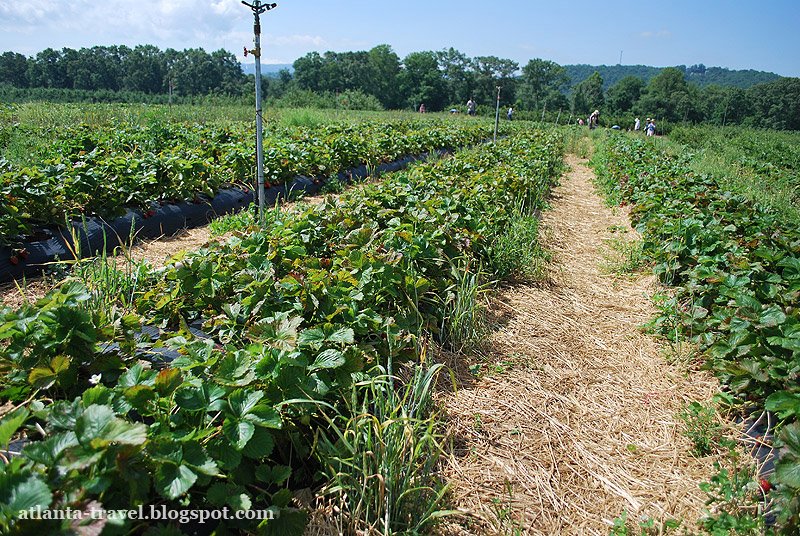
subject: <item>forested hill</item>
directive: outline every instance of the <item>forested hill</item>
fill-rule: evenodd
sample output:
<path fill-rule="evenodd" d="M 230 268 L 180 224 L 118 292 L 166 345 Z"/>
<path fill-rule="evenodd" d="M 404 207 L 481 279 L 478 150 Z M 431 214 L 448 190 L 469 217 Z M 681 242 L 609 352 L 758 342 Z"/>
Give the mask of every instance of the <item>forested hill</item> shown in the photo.
<path fill-rule="evenodd" d="M 285 69 L 292 73 L 293 69 L 293 64 L 262 64 L 261 68 L 263 76 L 268 76 L 273 75 L 277 76 L 280 71 Z M 241 66 L 245 75 L 255 75 L 255 63 L 242 63 Z"/>
<path fill-rule="evenodd" d="M 681 65 L 676 67 L 683 72 L 687 82 L 693 82 L 702 88 L 713 84 L 724 87 L 731 86 L 745 89 L 760 83 L 773 81 L 782 78 L 778 75 L 768 72 L 752 70 L 731 70 L 720 67 L 707 67 L 701 64 L 688 67 Z M 597 70 L 603 81 L 603 89 L 613 86 L 623 78 L 630 75 L 640 78 L 647 82 L 652 78 L 660 74 L 664 68 L 639 65 L 594 66 L 583 64 L 564 66 L 573 86 L 585 80 Z"/>

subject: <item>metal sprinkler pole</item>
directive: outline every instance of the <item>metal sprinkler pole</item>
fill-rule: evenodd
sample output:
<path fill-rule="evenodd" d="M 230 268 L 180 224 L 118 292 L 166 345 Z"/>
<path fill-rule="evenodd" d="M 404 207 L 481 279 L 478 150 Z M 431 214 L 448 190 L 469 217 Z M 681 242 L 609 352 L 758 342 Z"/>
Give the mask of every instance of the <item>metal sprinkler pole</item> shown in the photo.
<path fill-rule="evenodd" d="M 495 124 L 494 128 L 493 143 L 496 143 L 497 131 L 498 130 L 499 118 L 500 95 L 501 89 L 502 86 L 497 86 L 497 94 L 496 115 Z"/>
<path fill-rule="evenodd" d="M 254 0 L 251 4 L 242 0 L 242 4 L 250 7 L 254 15 L 254 40 L 255 46 L 253 50 L 248 51 L 245 46 L 245 57 L 249 51 L 255 56 L 255 97 L 256 119 L 256 149 L 257 171 L 257 180 L 259 219 L 261 222 L 263 218 L 265 200 L 264 185 L 262 116 L 261 93 L 261 73 L 260 58 L 261 54 L 260 39 L 261 34 L 260 15 L 274 8 L 278 5 L 274 3 L 268 4 L 262 4 L 260 0 Z"/>

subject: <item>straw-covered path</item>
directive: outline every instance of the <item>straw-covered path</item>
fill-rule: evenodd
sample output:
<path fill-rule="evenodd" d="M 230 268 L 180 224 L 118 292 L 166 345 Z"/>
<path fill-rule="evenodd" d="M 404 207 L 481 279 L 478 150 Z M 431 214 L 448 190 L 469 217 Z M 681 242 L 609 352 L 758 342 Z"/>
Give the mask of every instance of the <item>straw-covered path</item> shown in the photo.
<path fill-rule="evenodd" d="M 456 534 L 608 535 L 611 522 L 626 512 L 629 521 L 651 517 L 657 522 L 683 518 L 690 528 L 701 515 L 706 496 L 697 486 L 710 477 L 714 460 L 693 458 L 678 414 L 689 401 L 708 401 L 718 389 L 714 379 L 702 371 L 689 373 L 668 361 L 665 350 L 640 327 L 656 313 L 650 297 L 657 289 L 653 275 L 612 273 L 605 268 L 604 253 L 612 252 L 611 241 L 634 235 L 623 209 L 606 207 L 592 185 L 593 172 L 577 157 L 567 157 L 570 169 L 552 195 L 552 209 L 543 213 L 540 235 L 553 256 L 545 283 L 508 288 L 492 298 L 491 309 L 500 322 L 482 359 L 475 359 L 472 372 L 468 364 L 455 358 L 458 390 L 440 394 L 450 427 L 452 451 L 445 461 L 444 475 L 451 482 L 454 506 L 465 512 L 445 532 Z M 482 363 L 480 376 L 474 375 L 475 363 Z"/>

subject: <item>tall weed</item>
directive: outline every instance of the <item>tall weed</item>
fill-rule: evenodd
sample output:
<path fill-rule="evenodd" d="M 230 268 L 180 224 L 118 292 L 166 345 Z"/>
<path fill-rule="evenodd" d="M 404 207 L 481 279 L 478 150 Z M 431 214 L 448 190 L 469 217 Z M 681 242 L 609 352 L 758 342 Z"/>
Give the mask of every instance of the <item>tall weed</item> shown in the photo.
<path fill-rule="evenodd" d="M 509 223 L 495 239 L 491 247 L 490 264 L 495 276 L 501 279 L 512 280 L 536 280 L 542 277 L 544 265 L 547 260 L 546 252 L 540 247 L 538 239 L 538 229 L 539 221 L 535 215 L 531 214 L 522 206 L 518 204 L 513 211 Z"/>
<path fill-rule="evenodd" d="M 431 401 L 431 389 L 442 366 L 438 364 L 427 370 L 416 366 L 411 381 L 398 387 L 399 378 L 383 374 L 353 386 L 342 411 L 331 417 L 326 417 L 328 428 L 320 436 L 316 448 L 330 482 L 325 492 L 339 497 L 344 511 L 344 525 L 350 533 L 377 535 L 422 534 L 438 519 L 450 513 L 444 509 L 446 488 L 434 475 L 442 448 Z"/>
<path fill-rule="evenodd" d="M 583 159 L 590 158 L 593 152 L 593 146 L 592 139 L 585 127 L 576 126 L 572 127 L 568 127 L 565 139 L 565 148 L 566 152 L 574 154 Z"/>
<path fill-rule="evenodd" d="M 605 272 L 620 274 L 627 274 L 637 272 L 643 269 L 647 261 L 647 256 L 644 250 L 642 241 L 635 238 L 631 239 L 630 240 L 623 236 L 619 237 L 613 237 L 606 240 L 604 242 L 608 249 L 602 249 L 600 252 L 603 259 L 601 267 Z"/>
<path fill-rule="evenodd" d="M 451 273 L 453 277 L 453 283 L 448 290 L 440 305 L 443 311 L 440 329 L 440 342 L 454 351 L 468 353 L 477 348 L 486 337 L 488 329 L 482 314 L 483 306 L 480 301 L 480 297 L 488 290 L 489 285 L 482 282 L 483 274 L 481 270 L 474 272 L 470 269 L 469 263 L 463 262 L 451 263 Z"/>
<path fill-rule="evenodd" d="M 70 229 L 71 239 L 67 244 L 73 244 L 70 252 L 74 260 L 70 261 L 59 261 L 59 263 L 69 267 L 69 280 L 79 280 L 90 290 L 92 308 L 108 314 L 121 311 L 130 312 L 134 307 L 134 300 L 137 294 L 151 277 L 148 265 L 143 261 L 135 262 L 131 255 L 131 246 L 135 238 L 133 231 L 135 224 L 131 228 L 131 233 L 125 245 L 115 248 L 111 257 L 108 253 L 107 236 L 103 232 L 103 246 L 96 257 L 92 251 L 86 258 L 81 246 L 81 238 L 78 230 L 68 223 L 66 227 Z"/>

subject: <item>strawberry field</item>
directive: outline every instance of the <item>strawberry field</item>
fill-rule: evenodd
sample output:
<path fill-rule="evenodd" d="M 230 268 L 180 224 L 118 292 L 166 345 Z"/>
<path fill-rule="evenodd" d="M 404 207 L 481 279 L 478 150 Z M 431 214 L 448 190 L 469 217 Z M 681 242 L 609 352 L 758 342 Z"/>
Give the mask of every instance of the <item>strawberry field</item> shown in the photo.
<path fill-rule="evenodd" d="M 484 144 L 494 125 L 478 119 L 357 119 L 294 127 L 271 118 L 265 127 L 265 185 L 285 198 L 299 175 L 321 187 L 350 181 L 359 165 L 373 171 L 386 163 L 443 149 L 454 154 L 365 182 L 318 203 L 287 204 L 233 221 L 234 232 L 195 251 L 174 255 L 163 270 L 115 268 L 102 259 L 82 262 L 44 297 L 15 308 L 0 305 L 0 521 L 2 533 L 153 534 L 302 534 L 310 515 L 299 498 L 309 489 L 335 502 L 352 533 L 425 534 L 448 512 L 447 488 L 435 473 L 443 441 L 431 397 L 433 382 L 447 383 L 443 367 L 427 357 L 431 344 L 458 352 L 476 339 L 476 298 L 491 283 L 529 270 L 524 254 L 536 248 L 536 218 L 563 169 L 565 135 L 584 137 L 573 129 L 536 130 L 526 123 L 505 124 L 497 144 Z M 755 442 L 780 448 L 774 471 L 764 475 L 722 470 L 701 488 L 708 493 L 710 509 L 699 528 L 710 534 L 791 533 L 800 523 L 800 312 L 800 219 L 797 215 L 799 145 L 793 135 L 676 127 L 669 142 L 613 133 L 596 137 L 594 166 L 609 204 L 628 207 L 642 238 L 642 253 L 663 287 L 650 329 L 674 346 L 691 343 L 688 365 L 712 369 L 724 387 L 716 402 L 751 422 L 761 414 L 770 427 Z M 44 132 L 15 122 L 8 109 L 0 139 L 0 246 L 22 251 L 44 231 L 132 212 L 144 220 L 170 206 L 206 203 L 232 187 L 253 191 L 252 125 L 235 121 L 108 121 L 101 125 L 71 124 Z M 24 513 L 37 509 L 75 512 L 161 510 L 186 514 L 179 519 L 144 522 L 128 515 L 85 520 L 26 519 Z M 191 513 L 222 510 L 269 513 L 268 518 L 199 522 Z M 81 270 L 97 261 L 103 270 Z"/>
<path fill-rule="evenodd" d="M 30 509 L 125 510 L 154 505 L 176 511 L 221 508 L 272 512 L 274 519 L 232 521 L 200 527 L 222 533 L 302 534 L 308 516 L 293 503 L 293 491 L 334 482 L 350 514 L 384 533 L 419 533 L 427 529 L 445 506 L 442 485 L 427 469 L 439 452 L 435 431 L 408 433 L 409 418 L 425 410 L 435 367 L 425 362 L 426 339 L 457 348 L 463 336 L 464 308 L 470 280 L 508 272 L 508 252 L 501 241 L 512 221 L 540 209 L 562 166 L 563 144 L 559 134 L 530 131 L 433 163 L 423 164 L 314 207 L 274 208 L 259 225 L 237 231 L 232 238 L 174 258 L 164 273 L 136 272 L 112 290 L 107 280 L 68 280 L 38 301 L 16 309 L 0 308 L 0 395 L 5 403 L 0 429 L 0 444 L 10 446 L 0 481 L 0 528 L 10 534 L 72 530 L 80 534 L 173 534 L 198 530 L 197 524 L 141 523 L 130 517 L 97 519 L 81 526 L 71 520 L 30 520 L 19 516 Z M 2 226 L 7 241 L 77 212 L 109 216 L 125 204 L 190 197 L 251 178 L 250 148 L 244 128 L 180 124 L 97 132 L 79 128 L 60 136 L 46 165 L 21 167 L 4 162 Z M 265 143 L 268 180 L 282 182 L 299 173 L 325 177 L 358 163 L 372 164 L 428 150 L 473 145 L 488 135 L 484 124 L 415 121 L 287 129 L 271 126 Z M 383 492 L 364 498 L 376 474 L 356 470 L 366 451 L 382 469 Z M 383 407 L 390 418 L 384 429 L 364 428 L 357 417 L 368 411 L 376 416 Z M 420 366 L 401 382 L 395 375 L 404 363 Z"/>
<path fill-rule="evenodd" d="M 98 217 L 108 220 L 124 214 L 126 207 L 140 209 L 140 218 L 145 218 L 161 205 L 213 198 L 218 189 L 235 186 L 251 189 L 254 177 L 254 132 L 250 122 L 214 121 L 203 123 L 184 123 L 157 118 L 143 124 L 130 125 L 121 120 L 113 120 L 100 125 L 72 124 L 49 134 L 44 147 L 39 147 L 34 157 L 0 158 L 0 245 L 23 244 L 38 229 L 85 217 Z M 439 149 L 451 150 L 475 144 L 493 135 L 489 122 L 457 122 L 434 120 L 398 120 L 390 121 L 341 122 L 310 127 L 287 127 L 276 121 L 267 122 L 264 143 L 264 160 L 267 188 L 286 185 L 299 175 L 327 179 L 358 165 L 372 166 Z M 6 111 L 0 145 L 30 134 L 30 127 L 14 122 L 14 110 Z"/>
<path fill-rule="evenodd" d="M 772 422 L 781 452 L 770 482 L 761 486 L 765 491 L 776 485 L 769 498 L 780 525 L 794 532 L 800 522 L 800 310 L 800 230 L 791 210 L 796 211 L 799 182 L 797 170 L 798 143 L 789 136 L 771 137 L 768 133 L 722 136 L 717 132 L 686 129 L 675 137 L 686 144 L 682 150 L 667 150 L 647 140 L 624 137 L 610 137 L 595 160 L 602 186 L 612 204 L 631 205 L 631 218 L 644 237 L 643 248 L 661 282 L 675 291 L 660 300 L 661 316 L 654 321 L 653 328 L 668 339 L 689 339 L 706 368 L 713 370 L 725 386 L 729 403 L 749 414 L 767 409 L 777 422 Z M 737 168 L 749 171 L 757 188 L 729 190 L 730 177 L 694 171 L 693 160 L 698 151 L 707 149 L 719 153 L 727 150 L 736 155 Z M 733 516 L 707 519 L 705 528 L 714 534 L 729 533 Z M 770 203 L 777 184 L 782 184 L 782 197 L 789 197 L 790 211 Z M 737 502 L 729 489 L 721 509 Z"/>

